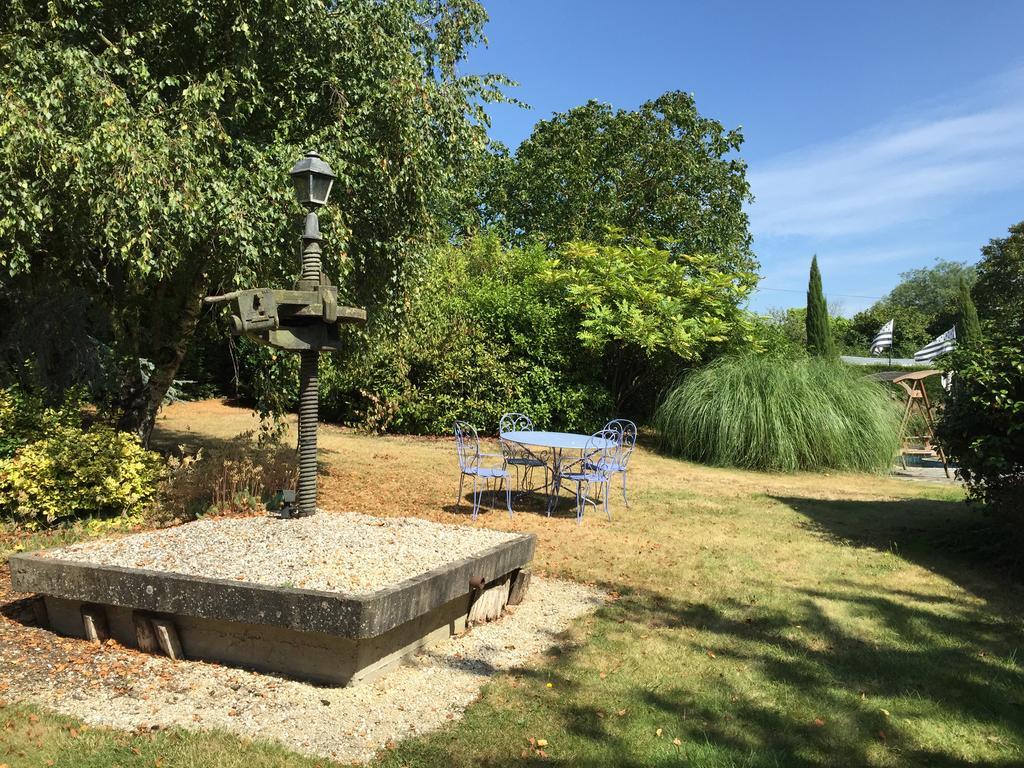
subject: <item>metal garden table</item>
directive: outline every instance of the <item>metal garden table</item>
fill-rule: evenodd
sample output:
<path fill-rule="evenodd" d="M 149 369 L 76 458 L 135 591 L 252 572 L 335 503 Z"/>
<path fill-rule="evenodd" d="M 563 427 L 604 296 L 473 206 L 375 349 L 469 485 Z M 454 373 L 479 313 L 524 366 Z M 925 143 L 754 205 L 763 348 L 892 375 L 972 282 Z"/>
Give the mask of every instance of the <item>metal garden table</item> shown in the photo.
<path fill-rule="evenodd" d="M 564 451 L 583 451 L 589 442 L 595 448 L 607 449 L 615 445 L 612 441 L 596 439 L 584 434 L 542 431 L 509 431 L 501 434 L 502 439 L 528 446 L 551 449 L 553 482 L 551 493 L 548 500 L 548 514 L 550 514 L 557 502 L 561 488 L 561 475 L 564 458 Z"/>

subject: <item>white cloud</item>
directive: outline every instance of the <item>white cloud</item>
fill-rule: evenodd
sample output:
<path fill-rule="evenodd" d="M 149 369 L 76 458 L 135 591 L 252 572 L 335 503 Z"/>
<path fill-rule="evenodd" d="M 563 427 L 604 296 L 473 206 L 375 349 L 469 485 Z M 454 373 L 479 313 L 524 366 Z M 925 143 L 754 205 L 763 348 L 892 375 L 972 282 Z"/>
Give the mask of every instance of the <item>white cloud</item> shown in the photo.
<path fill-rule="evenodd" d="M 1000 77 L 996 88 L 990 83 L 956 99 L 959 104 L 933 107 L 917 119 L 894 121 L 823 144 L 789 153 L 751 167 L 749 177 L 756 200 L 750 209 L 752 228 L 757 237 L 800 236 L 820 238 L 867 234 L 909 221 L 941 215 L 970 198 L 1024 184 L 1024 87 L 1006 87 L 1008 82 L 1024 86 L 1024 72 L 1019 71 Z"/>

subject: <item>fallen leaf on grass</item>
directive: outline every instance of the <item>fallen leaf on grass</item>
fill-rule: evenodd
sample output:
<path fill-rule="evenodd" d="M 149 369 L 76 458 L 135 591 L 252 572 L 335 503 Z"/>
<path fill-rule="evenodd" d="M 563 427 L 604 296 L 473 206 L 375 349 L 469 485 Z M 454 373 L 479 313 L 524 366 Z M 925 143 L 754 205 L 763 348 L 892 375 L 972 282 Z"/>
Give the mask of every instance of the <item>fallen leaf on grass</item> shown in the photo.
<path fill-rule="evenodd" d="M 617 715 L 621 717 L 626 715 L 628 711 L 627 709 L 619 709 L 621 710 L 617 710 Z"/>
<path fill-rule="evenodd" d="M 713 659 L 717 658 L 714 652 L 709 650 L 708 652 L 707 650 L 707 654 L 709 658 Z"/>
<path fill-rule="evenodd" d="M 546 739 L 541 738 L 536 740 L 536 746 L 541 747 L 545 747 L 549 744 L 548 743 Z"/>
<path fill-rule="evenodd" d="M 681 740 L 677 737 L 672 740 L 673 745 L 677 746 L 678 748 L 682 744 Z"/>
<path fill-rule="evenodd" d="M 661 737 L 663 733 L 663 729 L 662 728 L 658 728 L 655 732 L 656 737 Z"/>
<path fill-rule="evenodd" d="M 884 708 L 880 708 L 879 711 L 883 716 L 888 717 L 890 716 L 890 712 Z"/>
<path fill-rule="evenodd" d="M 814 719 L 813 724 L 818 727 L 823 727 L 826 723 L 826 721 L 822 718 L 818 717 Z"/>

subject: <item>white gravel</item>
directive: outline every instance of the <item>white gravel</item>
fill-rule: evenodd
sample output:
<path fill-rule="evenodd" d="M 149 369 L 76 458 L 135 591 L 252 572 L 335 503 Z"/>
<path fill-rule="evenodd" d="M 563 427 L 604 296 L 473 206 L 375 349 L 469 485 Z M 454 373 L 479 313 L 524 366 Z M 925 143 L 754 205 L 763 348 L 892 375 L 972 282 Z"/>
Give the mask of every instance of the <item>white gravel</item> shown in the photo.
<path fill-rule="evenodd" d="M 52 557 L 75 561 L 234 580 L 269 585 L 363 594 L 391 585 L 454 561 L 458 561 L 518 537 L 514 534 L 486 529 L 447 525 L 413 518 L 381 518 L 352 513 L 321 513 L 289 521 L 266 517 L 240 518 L 208 518 L 180 526 L 118 538 L 78 544 L 46 553 Z"/>
<path fill-rule="evenodd" d="M 201 662 L 174 662 L 164 657 L 145 655 L 110 644 L 96 650 L 98 664 L 131 669 L 115 678 L 81 680 L 75 673 L 75 665 L 57 664 L 44 676 L 26 673 L 41 662 L 48 646 L 47 642 L 29 643 L 33 658 L 5 659 L 5 649 L 0 646 L 0 671 L 9 683 L 9 693 L 83 720 L 91 725 L 130 730 L 177 726 L 194 730 L 223 729 L 248 739 L 275 740 L 299 752 L 345 762 L 367 760 L 390 743 L 431 731 L 458 717 L 476 697 L 489 676 L 525 665 L 531 658 L 558 641 L 558 635 L 574 619 L 601 604 L 604 595 L 589 587 L 534 576 L 525 602 L 495 622 L 473 628 L 469 633 L 441 644 L 369 684 L 340 688 L 329 688 Z M 18 632 L 46 634 L 43 630 L 21 627 Z"/>

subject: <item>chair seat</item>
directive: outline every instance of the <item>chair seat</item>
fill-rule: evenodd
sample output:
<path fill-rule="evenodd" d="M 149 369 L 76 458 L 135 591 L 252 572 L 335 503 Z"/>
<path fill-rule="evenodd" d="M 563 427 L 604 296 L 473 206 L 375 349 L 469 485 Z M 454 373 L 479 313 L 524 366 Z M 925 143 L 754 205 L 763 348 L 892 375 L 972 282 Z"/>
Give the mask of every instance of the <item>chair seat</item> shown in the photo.
<path fill-rule="evenodd" d="M 581 481 L 593 483 L 602 483 L 607 481 L 607 476 L 599 473 L 581 472 L 570 472 L 562 475 L 562 478 L 572 481 L 577 482 Z"/>
<path fill-rule="evenodd" d="M 586 469 L 599 470 L 606 472 L 616 472 L 625 471 L 626 467 L 616 462 L 600 461 L 598 462 L 585 462 Z"/>
<path fill-rule="evenodd" d="M 484 478 L 506 478 L 510 475 L 507 471 L 501 468 L 475 467 L 471 467 L 463 470 L 463 473 L 469 475 L 473 475 Z"/>

